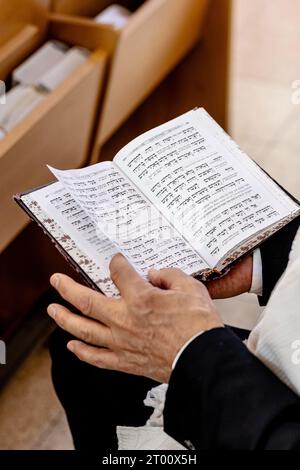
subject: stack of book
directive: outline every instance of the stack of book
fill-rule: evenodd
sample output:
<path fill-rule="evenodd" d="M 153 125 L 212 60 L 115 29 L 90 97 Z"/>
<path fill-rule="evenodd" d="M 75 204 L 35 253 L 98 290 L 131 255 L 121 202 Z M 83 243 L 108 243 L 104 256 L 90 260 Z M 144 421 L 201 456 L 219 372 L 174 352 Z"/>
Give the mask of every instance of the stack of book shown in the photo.
<path fill-rule="evenodd" d="M 113 26 L 116 29 L 123 29 L 127 24 L 129 20 L 131 13 L 128 9 L 118 4 L 115 4 L 108 7 L 95 17 L 95 21 L 100 24 L 105 24 Z"/>
<path fill-rule="evenodd" d="M 90 53 L 87 49 L 76 47 L 69 48 L 67 45 L 57 41 L 49 41 L 12 72 L 12 79 L 13 87 L 6 93 L 6 103 L 0 106 L 0 140 L 2 139 L 34 109 L 43 101 L 47 94 L 53 91 L 83 63 L 86 61 Z"/>

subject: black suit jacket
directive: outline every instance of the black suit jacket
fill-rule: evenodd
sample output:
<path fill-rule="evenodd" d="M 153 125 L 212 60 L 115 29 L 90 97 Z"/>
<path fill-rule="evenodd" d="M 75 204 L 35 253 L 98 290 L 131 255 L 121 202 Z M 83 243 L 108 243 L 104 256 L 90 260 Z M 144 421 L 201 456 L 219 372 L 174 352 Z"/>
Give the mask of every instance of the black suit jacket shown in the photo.
<path fill-rule="evenodd" d="M 300 399 L 251 354 L 239 338 L 229 328 L 219 328 L 207 332 L 195 339 L 182 354 L 171 377 L 167 394 L 164 415 L 165 431 L 188 448 L 205 449 L 300 449 Z M 276 234 L 261 247 L 263 270 L 263 295 L 260 300 L 261 305 L 266 303 L 277 281 L 286 267 L 292 242 L 299 227 L 300 217 Z"/>

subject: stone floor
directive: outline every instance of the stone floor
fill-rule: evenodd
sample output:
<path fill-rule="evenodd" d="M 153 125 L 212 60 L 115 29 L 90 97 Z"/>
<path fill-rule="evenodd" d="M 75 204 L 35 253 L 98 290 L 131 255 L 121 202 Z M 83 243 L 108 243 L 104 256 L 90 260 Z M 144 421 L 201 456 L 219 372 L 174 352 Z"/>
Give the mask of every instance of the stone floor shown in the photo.
<path fill-rule="evenodd" d="M 232 135 L 242 147 L 281 183 L 300 198 L 300 138 L 300 106 L 292 103 L 292 83 L 300 77 L 299 51 L 300 47 L 300 2 L 296 0 L 234 0 L 233 48 L 232 55 L 232 79 L 230 125 Z M 0 449 L 72 449 L 72 442 L 63 412 L 55 396 L 50 378 L 50 361 L 46 347 L 40 347 L 29 356 L 0 395 Z M 255 322 L 260 312 L 255 296 L 246 295 L 230 300 L 217 302 L 224 318 L 228 323 L 250 328 Z"/>

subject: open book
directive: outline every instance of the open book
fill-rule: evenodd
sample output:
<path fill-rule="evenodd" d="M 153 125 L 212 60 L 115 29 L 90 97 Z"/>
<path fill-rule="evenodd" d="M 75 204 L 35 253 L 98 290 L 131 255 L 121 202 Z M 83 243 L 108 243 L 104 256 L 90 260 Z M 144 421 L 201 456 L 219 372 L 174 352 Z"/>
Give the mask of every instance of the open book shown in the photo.
<path fill-rule="evenodd" d="M 251 160 L 207 113 L 204 109 L 195 109 L 138 137 L 122 149 L 111 162 L 103 162 L 83 169 L 62 171 L 49 167 L 58 181 L 47 186 L 14 197 L 32 219 L 36 221 L 52 239 L 57 247 L 83 276 L 89 284 L 109 296 L 116 295 L 117 291 L 109 276 L 109 262 L 115 253 L 122 252 L 141 275 L 146 276 L 150 268 L 178 267 L 188 274 L 205 280 L 222 275 L 241 257 L 247 254 L 300 213 L 299 205 L 282 190 L 256 163 Z"/>

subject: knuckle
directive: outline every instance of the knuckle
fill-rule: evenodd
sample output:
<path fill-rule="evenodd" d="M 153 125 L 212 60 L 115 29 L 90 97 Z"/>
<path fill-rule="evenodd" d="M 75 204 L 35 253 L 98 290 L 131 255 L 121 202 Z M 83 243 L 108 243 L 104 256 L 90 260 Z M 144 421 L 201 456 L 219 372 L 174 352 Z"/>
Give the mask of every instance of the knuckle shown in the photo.
<path fill-rule="evenodd" d="M 160 274 L 164 275 L 169 273 L 173 268 L 161 268 L 159 271 Z"/>
<path fill-rule="evenodd" d="M 81 362 L 86 363 L 87 363 L 87 360 L 85 356 L 79 351 L 74 350 L 74 352 L 77 357 Z"/>
<path fill-rule="evenodd" d="M 178 268 L 166 268 L 164 271 L 166 275 L 181 275 L 182 273 L 182 271 Z"/>
<path fill-rule="evenodd" d="M 138 311 L 139 313 L 143 307 L 143 303 L 139 294 L 134 294 L 130 299 L 130 306 L 133 311 Z"/>
<path fill-rule="evenodd" d="M 167 271 L 172 274 L 182 274 L 182 270 L 181 270 L 178 268 L 172 267 L 174 268 L 169 268 Z"/>
<path fill-rule="evenodd" d="M 112 281 L 116 284 L 118 283 L 119 276 L 119 272 L 117 268 L 113 267 L 114 268 L 110 267 L 110 272 Z"/>
<path fill-rule="evenodd" d="M 79 335 L 82 340 L 86 343 L 90 343 L 91 341 L 91 335 L 89 330 L 85 325 L 81 325 L 80 329 L 79 330 Z"/>
<path fill-rule="evenodd" d="M 94 358 L 93 362 L 96 367 L 101 369 L 104 368 L 104 364 L 105 366 L 103 359 L 100 357 L 98 356 Z"/>

